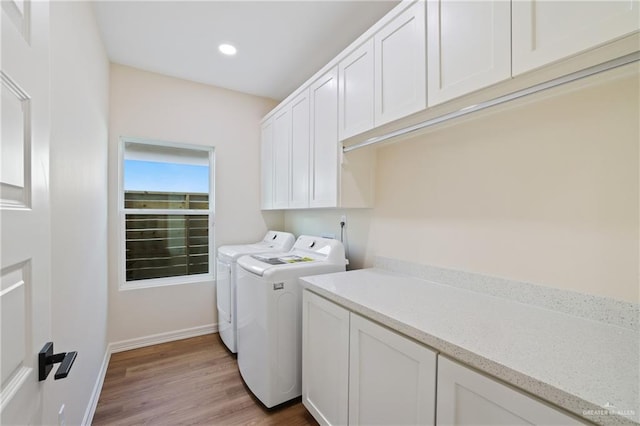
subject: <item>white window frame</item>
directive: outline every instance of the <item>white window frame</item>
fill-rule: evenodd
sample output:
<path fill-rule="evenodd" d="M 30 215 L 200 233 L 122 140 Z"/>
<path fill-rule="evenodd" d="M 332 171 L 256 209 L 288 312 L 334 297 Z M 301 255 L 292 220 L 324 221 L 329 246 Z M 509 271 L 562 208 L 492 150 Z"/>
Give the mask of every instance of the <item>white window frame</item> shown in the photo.
<path fill-rule="evenodd" d="M 120 138 L 118 149 L 118 192 L 117 196 L 119 220 L 118 247 L 118 258 L 119 290 L 123 291 L 147 288 L 198 283 L 214 283 L 215 275 L 215 257 L 213 248 L 215 247 L 215 188 L 214 184 L 215 170 L 215 148 L 211 146 L 197 145 L 124 136 Z M 137 280 L 131 281 L 126 281 L 126 214 L 168 214 L 166 209 L 125 209 L 124 184 L 124 167 L 125 147 L 126 143 L 133 143 L 193 150 L 208 152 L 209 164 L 209 207 L 206 211 L 202 209 L 174 210 L 177 214 L 209 214 L 209 230 L 208 235 L 209 251 L 208 255 L 209 273 Z"/>

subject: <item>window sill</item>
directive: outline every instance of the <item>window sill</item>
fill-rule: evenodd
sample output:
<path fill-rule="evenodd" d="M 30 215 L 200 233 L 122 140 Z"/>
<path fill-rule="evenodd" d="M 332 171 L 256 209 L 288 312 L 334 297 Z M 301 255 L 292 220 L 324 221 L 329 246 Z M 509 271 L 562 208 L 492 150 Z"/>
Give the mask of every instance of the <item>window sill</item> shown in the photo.
<path fill-rule="evenodd" d="M 160 287 L 189 284 L 210 283 L 214 283 L 214 278 L 213 274 L 199 274 L 197 275 L 182 276 L 176 277 L 158 278 L 124 282 L 120 284 L 119 291 L 125 291 L 142 289 Z"/>

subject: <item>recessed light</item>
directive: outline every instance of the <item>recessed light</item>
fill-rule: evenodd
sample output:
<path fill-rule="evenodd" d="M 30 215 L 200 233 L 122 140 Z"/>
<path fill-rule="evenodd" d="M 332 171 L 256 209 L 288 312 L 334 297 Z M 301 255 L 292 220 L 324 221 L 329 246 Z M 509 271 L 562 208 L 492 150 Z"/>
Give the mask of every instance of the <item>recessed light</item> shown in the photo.
<path fill-rule="evenodd" d="M 227 44 L 222 44 L 218 46 L 220 53 L 231 56 L 236 54 L 237 50 L 233 45 Z"/>

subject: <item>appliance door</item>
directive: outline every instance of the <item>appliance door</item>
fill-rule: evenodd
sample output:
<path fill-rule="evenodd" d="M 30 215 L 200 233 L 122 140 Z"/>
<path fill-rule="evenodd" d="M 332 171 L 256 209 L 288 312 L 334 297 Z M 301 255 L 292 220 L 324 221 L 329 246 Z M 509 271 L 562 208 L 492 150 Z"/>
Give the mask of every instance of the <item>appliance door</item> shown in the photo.
<path fill-rule="evenodd" d="M 237 273 L 237 290 L 238 364 L 241 375 L 247 386 L 264 405 L 269 408 L 301 395 L 301 301 L 300 288 L 297 278 L 269 281 L 239 267 Z"/>
<path fill-rule="evenodd" d="M 270 360 L 271 335 L 273 331 L 269 324 L 268 288 L 270 284 L 265 281 L 260 277 L 239 267 L 237 271 L 237 331 L 238 355 L 237 359 L 239 370 L 244 381 L 254 394 L 268 407 L 274 406 L 270 402 L 270 378 L 272 374 L 272 368 Z"/>
<path fill-rule="evenodd" d="M 231 326 L 232 321 L 233 297 L 231 278 L 231 265 L 228 263 L 217 258 L 216 277 L 216 292 L 219 330 L 222 330 Z"/>

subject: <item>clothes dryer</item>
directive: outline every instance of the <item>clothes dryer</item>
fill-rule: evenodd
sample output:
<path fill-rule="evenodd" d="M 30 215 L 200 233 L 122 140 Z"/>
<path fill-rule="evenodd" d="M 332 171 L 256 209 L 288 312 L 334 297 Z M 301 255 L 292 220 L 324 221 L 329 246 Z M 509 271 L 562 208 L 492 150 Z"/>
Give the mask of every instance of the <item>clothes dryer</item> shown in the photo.
<path fill-rule="evenodd" d="M 238 258 L 244 255 L 257 253 L 289 251 L 295 242 L 294 234 L 269 230 L 262 241 L 250 244 L 238 245 L 228 245 L 219 247 L 217 253 L 216 286 L 218 321 L 219 333 L 223 342 L 231 352 L 237 353 L 236 291 L 237 263 Z"/>
<path fill-rule="evenodd" d="M 301 395 L 301 310 L 302 304 L 299 277 L 345 271 L 346 267 L 345 251 L 342 243 L 336 240 L 310 236 L 300 236 L 291 250 L 286 253 L 243 256 L 238 261 L 238 363 L 241 376 L 249 388 L 264 405 L 269 408 Z"/>

